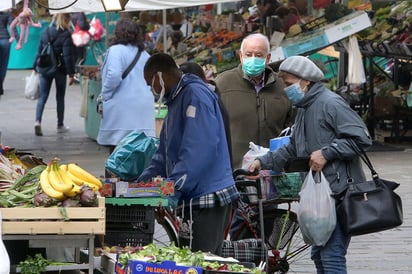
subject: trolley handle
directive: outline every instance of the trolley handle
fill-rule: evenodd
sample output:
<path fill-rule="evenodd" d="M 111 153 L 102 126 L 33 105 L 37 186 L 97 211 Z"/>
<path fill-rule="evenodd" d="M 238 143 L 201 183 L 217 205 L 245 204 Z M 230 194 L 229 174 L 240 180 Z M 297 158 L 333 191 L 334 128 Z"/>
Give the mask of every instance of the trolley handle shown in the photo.
<path fill-rule="evenodd" d="M 237 188 L 239 189 L 250 186 L 256 188 L 256 193 L 248 193 L 245 195 L 257 195 L 258 199 L 262 199 L 262 194 L 260 178 L 259 176 L 256 180 L 252 180 L 245 177 L 248 176 L 255 176 L 259 174 L 258 170 L 251 172 L 249 170 L 241 169 L 237 169 L 233 171 L 233 175 L 235 182 Z"/>

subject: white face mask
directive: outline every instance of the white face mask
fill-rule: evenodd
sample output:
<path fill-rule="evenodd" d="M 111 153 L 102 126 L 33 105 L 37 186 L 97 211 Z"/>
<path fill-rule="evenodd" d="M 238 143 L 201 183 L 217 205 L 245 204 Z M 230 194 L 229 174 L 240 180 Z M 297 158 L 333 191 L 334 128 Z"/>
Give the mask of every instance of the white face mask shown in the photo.
<path fill-rule="evenodd" d="M 157 93 L 153 86 L 154 86 L 155 77 L 154 75 L 152 81 L 151 86 L 151 90 L 153 94 L 157 100 L 157 103 L 161 104 L 162 103 L 165 92 L 164 80 L 163 80 L 162 76 L 162 72 L 157 72 L 158 78 L 159 76 L 159 81 L 161 88 L 161 92 L 159 93 Z"/>

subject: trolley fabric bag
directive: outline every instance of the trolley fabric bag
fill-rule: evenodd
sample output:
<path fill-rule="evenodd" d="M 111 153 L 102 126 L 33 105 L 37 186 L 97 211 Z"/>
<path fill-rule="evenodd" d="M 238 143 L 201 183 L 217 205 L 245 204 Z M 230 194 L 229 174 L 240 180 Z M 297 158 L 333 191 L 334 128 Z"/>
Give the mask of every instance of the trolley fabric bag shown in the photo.
<path fill-rule="evenodd" d="M 370 170 L 372 175 L 372 180 L 364 182 L 354 182 L 352 178 L 348 178 L 348 186 L 346 192 L 336 199 L 340 200 L 337 207 L 337 212 L 340 224 L 344 232 L 353 236 L 377 232 L 393 228 L 399 226 L 403 223 L 403 211 L 401 198 L 394 191 L 399 185 L 398 183 L 382 179 L 378 176 L 365 152 L 362 149 L 360 156 Z"/>

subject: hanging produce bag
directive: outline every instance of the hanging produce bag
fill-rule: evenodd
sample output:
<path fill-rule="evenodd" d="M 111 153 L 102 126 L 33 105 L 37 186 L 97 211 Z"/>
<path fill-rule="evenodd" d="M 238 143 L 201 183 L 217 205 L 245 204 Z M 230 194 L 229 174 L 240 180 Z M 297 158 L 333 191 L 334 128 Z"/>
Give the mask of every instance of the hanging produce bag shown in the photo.
<path fill-rule="evenodd" d="M 364 69 L 362 56 L 359 47 L 358 41 L 356 37 L 356 36 L 353 35 L 349 37 L 349 41 L 346 43 L 344 43 L 346 49 L 348 53 L 348 68 L 347 83 L 350 84 L 361 84 L 366 82 L 366 79 Z"/>

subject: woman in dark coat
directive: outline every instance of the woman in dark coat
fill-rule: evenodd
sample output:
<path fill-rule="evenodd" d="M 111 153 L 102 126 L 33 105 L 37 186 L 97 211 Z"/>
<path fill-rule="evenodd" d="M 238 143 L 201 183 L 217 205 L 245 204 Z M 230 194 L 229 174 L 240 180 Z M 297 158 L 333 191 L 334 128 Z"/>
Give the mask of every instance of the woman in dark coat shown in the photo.
<path fill-rule="evenodd" d="M 55 80 L 56 92 L 57 114 L 57 133 L 66 133 L 69 129 L 64 123 L 65 96 L 67 80 L 67 75 L 69 75 L 69 85 L 74 84 L 74 61 L 73 50 L 74 46 L 71 37 L 70 27 L 71 19 L 71 14 L 56 14 L 53 19 L 52 24 L 41 34 L 40 42 L 35 60 L 34 69 L 36 70 L 37 61 L 43 49 L 48 43 L 50 41 L 52 41 L 52 46 L 60 64 L 54 76 L 48 76 L 40 75 L 40 96 L 37 103 L 35 118 L 35 136 L 42 136 L 43 134 L 41 126 L 42 117 L 45 105 L 49 96 L 53 80 Z"/>

